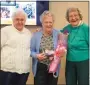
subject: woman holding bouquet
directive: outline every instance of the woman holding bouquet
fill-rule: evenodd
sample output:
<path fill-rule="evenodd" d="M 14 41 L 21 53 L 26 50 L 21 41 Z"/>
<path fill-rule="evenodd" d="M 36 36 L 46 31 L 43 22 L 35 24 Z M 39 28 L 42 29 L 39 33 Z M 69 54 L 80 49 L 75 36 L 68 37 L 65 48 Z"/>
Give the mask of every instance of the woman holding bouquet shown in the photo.
<path fill-rule="evenodd" d="M 79 10 L 78 8 L 69 8 L 66 13 L 66 17 L 67 21 L 71 24 L 68 25 L 63 28 L 62 32 L 67 32 L 69 33 L 68 38 L 68 45 L 67 49 L 66 62 L 66 85 L 89 85 L 89 28 L 86 24 L 82 22 L 82 15 Z"/>
<path fill-rule="evenodd" d="M 55 77 L 54 78 L 53 73 L 49 73 L 48 68 L 49 65 L 52 59 L 53 54 L 52 56 L 51 54 L 51 57 L 47 55 L 45 55 L 45 52 L 50 51 L 51 51 L 55 50 L 57 45 L 58 37 L 59 32 L 54 29 L 53 30 L 54 18 L 53 14 L 48 11 L 44 11 L 40 17 L 40 20 L 42 24 L 42 29 L 39 31 L 34 33 L 34 35 L 32 37 L 31 42 L 31 46 L 30 44 L 31 48 L 31 55 L 33 59 L 32 63 L 32 67 L 34 76 L 34 85 L 57 85 L 58 77 L 60 68 L 60 64 L 59 62 L 58 67 L 55 74 L 57 77 Z"/>

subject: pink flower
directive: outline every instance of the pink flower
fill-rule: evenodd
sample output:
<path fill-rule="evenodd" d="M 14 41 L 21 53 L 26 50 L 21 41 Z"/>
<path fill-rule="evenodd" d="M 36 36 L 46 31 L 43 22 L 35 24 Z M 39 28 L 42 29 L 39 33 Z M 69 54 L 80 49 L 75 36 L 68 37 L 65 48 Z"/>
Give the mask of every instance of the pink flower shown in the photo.
<path fill-rule="evenodd" d="M 67 38 L 66 34 L 60 33 L 58 36 L 58 44 L 56 49 L 54 53 L 54 58 L 52 62 L 50 64 L 49 69 L 49 73 L 55 73 L 57 69 L 59 62 L 60 64 L 61 57 L 65 55 L 67 47 Z"/>

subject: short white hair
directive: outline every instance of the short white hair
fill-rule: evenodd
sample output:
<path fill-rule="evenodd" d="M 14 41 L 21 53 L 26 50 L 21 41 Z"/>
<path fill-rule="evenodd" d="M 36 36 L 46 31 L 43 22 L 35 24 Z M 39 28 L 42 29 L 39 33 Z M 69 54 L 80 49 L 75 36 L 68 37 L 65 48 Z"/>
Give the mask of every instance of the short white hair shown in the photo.
<path fill-rule="evenodd" d="M 40 22 L 42 23 L 44 16 L 46 16 L 47 15 L 52 17 L 54 21 L 54 16 L 50 11 L 46 10 L 40 15 Z"/>
<path fill-rule="evenodd" d="M 24 15 L 25 17 L 25 19 L 27 19 L 27 15 L 24 11 L 23 9 L 18 9 L 14 11 L 12 15 L 12 19 L 14 19 L 16 15 L 20 14 L 20 13 Z"/>

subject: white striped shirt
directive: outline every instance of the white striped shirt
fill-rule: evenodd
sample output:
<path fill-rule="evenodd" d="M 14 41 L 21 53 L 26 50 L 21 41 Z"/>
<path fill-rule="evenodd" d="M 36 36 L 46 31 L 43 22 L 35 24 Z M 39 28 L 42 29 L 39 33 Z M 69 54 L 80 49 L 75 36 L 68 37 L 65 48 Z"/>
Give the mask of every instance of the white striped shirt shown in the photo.
<path fill-rule="evenodd" d="M 25 28 L 23 28 L 23 30 L 21 32 L 17 30 L 17 29 L 12 26 L 7 26 L 3 28 L 1 28 L 1 70 L 6 71 L 20 73 L 18 74 L 26 73 L 30 71 L 30 44 L 31 34 L 29 30 Z"/>

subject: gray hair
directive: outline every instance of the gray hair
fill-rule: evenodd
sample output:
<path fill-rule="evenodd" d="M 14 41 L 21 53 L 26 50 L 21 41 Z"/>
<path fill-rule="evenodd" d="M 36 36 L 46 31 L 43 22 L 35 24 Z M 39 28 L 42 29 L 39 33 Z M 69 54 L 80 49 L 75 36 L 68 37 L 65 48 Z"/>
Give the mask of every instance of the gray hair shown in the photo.
<path fill-rule="evenodd" d="M 17 10 L 13 12 L 12 17 L 12 19 L 14 19 L 16 15 L 20 14 L 21 12 L 25 17 L 25 19 L 27 19 L 27 15 L 24 11 L 23 9 L 17 9 Z"/>
<path fill-rule="evenodd" d="M 52 17 L 54 21 L 54 16 L 50 11 L 46 10 L 40 15 L 40 22 L 42 23 L 44 16 L 46 16 L 47 15 Z"/>
<path fill-rule="evenodd" d="M 83 18 L 81 13 L 79 9 L 77 8 L 71 7 L 73 8 L 68 8 L 66 12 L 66 19 L 69 23 L 69 13 L 73 11 L 77 11 L 81 20 L 83 19 L 81 18 Z"/>

